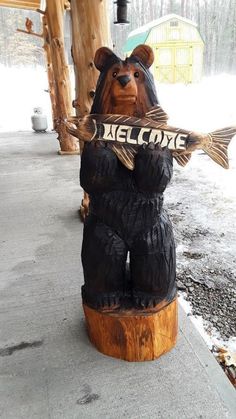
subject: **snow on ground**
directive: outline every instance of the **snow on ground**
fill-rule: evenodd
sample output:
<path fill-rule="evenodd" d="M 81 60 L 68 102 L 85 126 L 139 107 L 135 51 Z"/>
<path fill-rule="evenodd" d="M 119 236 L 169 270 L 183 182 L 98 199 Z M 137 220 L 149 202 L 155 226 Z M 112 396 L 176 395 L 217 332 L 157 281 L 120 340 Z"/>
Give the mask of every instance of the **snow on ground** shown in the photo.
<path fill-rule="evenodd" d="M 222 339 L 219 332 L 207 321 L 203 320 L 202 316 L 192 316 L 192 308 L 190 303 L 185 298 L 184 293 L 181 293 L 178 298 L 179 303 L 180 303 L 187 315 L 188 315 L 200 334 L 205 341 L 211 351 L 213 346 L 221 348 L 226 348 L 236 354 L 236 337 L 231 337 L 227 342 Z"/>
<path fill-rule="evenodd" d="M 43 90 L 48 89 L 47 74 L 44 68 L 40 66 L 34 67 L 12 67 L 8 68 L 0 65 L 0 90 L 1 94 L 0 107 L 0 131 L 23 131 L 31 130 L 31 115 L 33 115 L 33 107 L 42 107 L 48 119 L 49 129 L 52 127 L 51 118 L 51 108 L 49 94 Z"/>
<path fill-rule="evenodd" d="M 222 74 L 203 78 L 200 83 L 190 84 L 177 84 L 173 85 L 161 84 L 156 83 L 157 94 L 162 108 L 166 111 L 169 116 L 168 124 L 198 132 L 210 132 L 229 126 L 236 126 L 236 75 Z M 220 188 L 226 198 L 236 198 L 236 190 L 235 186 L 236 180 L 236 136 L 235 136 L 228 149 L 231 170 L 224 170 L 219 166 L 215 164 L 209 167 L 210 172 L 209 179 L 212 183 L 212 188 Z"/>
<path fill-rule="evenodd" d="M 31 117 L 33 114 L 33 108 L 38 107 L 42 107 L 48 121 L 48 129 L 51 130 L 52 128 L 51 107 L 49 93 L 44 90 L 48 89 L 47 73 L 44 67 L 40 66 L 32 67 L 10 67 L 10 68 L 0 65 L 0 132 L 17 131 L 28 131 L 32 129 L 31 124 Z M 73 77 L 71 77 L 72 81 L 72 92 L 73 90 Z"/>
<path fill-rule="evenodd" d="M 207 78 L 203 78 L 201 82 L 197 84 L 187 85 L 180 84 L 172 85 L 156 84 L 157 91 L 160 103 L 163 108 L 169 115 L 169 125 L 176 126 L 195 131 L 205 132 L 209 132 L 232 125 L 236 126 L 236 108 L 235 104 L 236 92 L 236 76 L 225 74 Z M 228 148 L 229 156 L 230 170 L 225 170 L 211 161 L 207 166 L 204 161 L 201 170 L 206 182 L 213 192 L 215 191 L 221 194 L 221 199 L 230 211 L 230 204 L 235 211 L 236 197 L 236 135 Z M 236 336 L 231 336 L 230 340 L 224 341 L 218 330 L 200 316 L 196 316 L 192 315 L 192 311 L 191 304 L 187 301 L 185 293 L 180 293 L 179 301 L 210 349 L 214 348 L 225 348 L 235 354 L 236 352 Z M 199 157 L 195 153 L 186 169 L 182 169 L 190 173 L 195 169 L 198 175 L 198 167 L 200 160 L 195 157 Z M 178 246 L 184 248 L 184 242 Z M 229 220 L 233 219 L 229 213 Z"/>
<path fill-rule="evenodd" d="M 178 124 L 180 127 L 193 130 L 207 132 L 212 131 L 225 126 L 236 124 L 236 108 L 235 104 L 236 92 L 236 75 L 223 74 L 204 78 L 201 82 L 193 84 L 156 84 L 157 93 L 162 107 L 166 110 L 169 115 L 171 124 L 174 125 Z"/>

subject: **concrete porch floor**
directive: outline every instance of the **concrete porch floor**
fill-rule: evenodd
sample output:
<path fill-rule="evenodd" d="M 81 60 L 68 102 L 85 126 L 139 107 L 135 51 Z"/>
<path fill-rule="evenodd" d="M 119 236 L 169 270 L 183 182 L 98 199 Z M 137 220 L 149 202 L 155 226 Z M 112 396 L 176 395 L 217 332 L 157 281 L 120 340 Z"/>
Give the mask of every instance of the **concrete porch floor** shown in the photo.
<path fill-rule="evenodd" d="M 59 156 L 56 135 L 52 133 L 42 134 L 23 132 L 19 133 L 0 134 L 0 181 L 1 199 L 0 203 L 1 247 L 0 272 L 0 418 L 5 419 L 59 419 L 141 418 L 180 419 L 236 418 L 236 402 L 235 391 L 194 327 L 180 308 L 179 336 L 176 348 L 156 361 L 141 363 L 130 363 L 103 356 L 92 347 L 87 337 L 81 304 L 80 287 L 83 281 L 80 251 L 83 227 L 78 218 L 78 209 L 82 196 L 82 191 L 79 185 L 79 156 Z"/>

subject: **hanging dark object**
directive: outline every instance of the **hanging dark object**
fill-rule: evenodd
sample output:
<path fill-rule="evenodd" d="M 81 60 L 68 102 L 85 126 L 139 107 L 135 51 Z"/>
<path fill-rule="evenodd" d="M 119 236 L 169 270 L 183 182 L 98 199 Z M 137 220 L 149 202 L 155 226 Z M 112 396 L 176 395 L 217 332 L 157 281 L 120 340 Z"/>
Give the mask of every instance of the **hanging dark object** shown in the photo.
<path fill-rule="evenodd" d="M 113 4 L 117 4 L 117 21 L 113 22 L 116 24 L 127 24 L 131 23 L 127 20 L 127 4 L 130 2 L 127 0 L 118 0 Z"/>

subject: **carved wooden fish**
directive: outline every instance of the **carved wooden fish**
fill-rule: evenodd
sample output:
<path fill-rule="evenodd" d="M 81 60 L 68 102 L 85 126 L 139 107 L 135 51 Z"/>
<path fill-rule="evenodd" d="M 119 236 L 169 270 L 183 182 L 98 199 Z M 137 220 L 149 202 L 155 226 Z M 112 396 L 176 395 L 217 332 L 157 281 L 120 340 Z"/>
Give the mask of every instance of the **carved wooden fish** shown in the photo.
<path fill-rule="evenodd" d="M 122 163 L 130 170 L 134 170 L 134 158 L 138 150 L 138 146 L 151 143 L 158 144 L 162 147 L 168 147 L 176 160 L 181 166 L 185 166 L 191 157 L 191 153 L 198 149 L 202 149 L 212 159 L 221 166 L 225 168 L 229 167 L 228 161 L 227 148 L 232 138 L 236 133 L 236 126 L 222 129 L 206 134 L 197 133 L 179 128 L 172 127 L 167 125 L 168 116 L 159 105 L 150 111 L 142 118 L 130 116 L 109 114 L 90 114 L 80 119 L 75 117 L 69 118 L 67 124 L 67 130 L 74 136 L 85 142 L 89 142 L 93 140 L 109 142 L 113 150 Z M 71 127 L 70 123 L 76 124 L 76 129 Z"/>

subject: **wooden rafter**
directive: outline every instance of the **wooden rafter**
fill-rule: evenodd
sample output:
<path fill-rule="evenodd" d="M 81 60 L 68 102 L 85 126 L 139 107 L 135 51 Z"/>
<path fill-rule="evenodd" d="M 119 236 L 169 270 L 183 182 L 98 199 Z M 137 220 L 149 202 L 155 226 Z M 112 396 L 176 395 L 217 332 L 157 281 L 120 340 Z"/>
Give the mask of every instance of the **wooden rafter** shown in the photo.
<path fill-rule="evenodd" d="M 0 0 L 0 7 L 16 8 L 30 10 L 35 10 L 38 8 L 40 8 L 40 0 Z"/>

